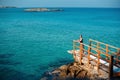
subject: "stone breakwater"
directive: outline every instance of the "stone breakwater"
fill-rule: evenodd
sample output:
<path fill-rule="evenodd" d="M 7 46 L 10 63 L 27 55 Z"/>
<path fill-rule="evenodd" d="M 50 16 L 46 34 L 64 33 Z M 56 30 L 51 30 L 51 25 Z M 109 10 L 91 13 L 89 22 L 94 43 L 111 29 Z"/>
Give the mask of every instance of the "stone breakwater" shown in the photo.
<path fill-rule="evenodd" d="M 39 80 L 81 80 L 79 79 L 86 80 L 102 80 L 100 79 L 104 80 L 108 80 L 108 76 L 104 75 L 107 73 L 105 73 L 102 75 L 97 73 L 94 69 L 95 68 L 91 68 L 91 72 L 90 69 L 88 72 L 86 65 L 82 64 L 81 66 L 79 63 L 73 62 L 75 63 L 69 63 L 71 64 L 64 65 L 54 70 L 49 72 L 45 72 L 43 75 L 43 77 Z"/>

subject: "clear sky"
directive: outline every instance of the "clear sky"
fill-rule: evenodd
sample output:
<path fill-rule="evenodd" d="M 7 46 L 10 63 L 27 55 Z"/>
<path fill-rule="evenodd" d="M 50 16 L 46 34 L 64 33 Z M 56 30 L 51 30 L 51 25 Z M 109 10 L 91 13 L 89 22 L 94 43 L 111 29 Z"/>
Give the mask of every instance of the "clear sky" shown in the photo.
<path fill-rule="evenodd" d="M 21 7 L 104 7 L 107 8 L 105 7 L 110 8 L 120 8 L 120 0 L 0 0 L 0 5 L 14 6 Z"/>

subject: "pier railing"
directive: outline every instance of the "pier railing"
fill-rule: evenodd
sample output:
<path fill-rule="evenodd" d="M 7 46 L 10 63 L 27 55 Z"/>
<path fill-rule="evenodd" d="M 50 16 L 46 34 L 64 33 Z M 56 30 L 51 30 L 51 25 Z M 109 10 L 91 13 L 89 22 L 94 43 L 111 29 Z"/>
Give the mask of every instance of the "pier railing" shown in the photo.
<path fill-rule="evenodd" d="M 114 46 L 107 44 L 106 44 L 102 42 L 91 39 L 89 39 L 90 44 L 88 45 L 91 46 L 99 50 L 100 50 L 101 53 L 104 57 L 105 55 L 105 58 L 101 57 L 103 59 L 107 61 L 108 62 L 109 62 L 109 58 L 110 56 L 114 56 L 113 61 L 114 59 L 114 63 L 113 64 L 118 67 L 120 67 L 120 48 L 118 48 Z"/>
<path fill-rule="evenodd" d="M 106 70 L 109 72 L 109 76 L 111 76 L 112 73 L 113 75 L 113 67 L 114 65 L 120 68 L 120 49 L 111 45 L 103 43 L 104 42 L 100 42 L 92 39 L 89 39 L 90 44 L 88 45 L 83 43 L 79 43 L 75 40 L 73 40 L 73 54 L 75 61 L 78 61 L 81 65 L 83 56 L 86 56 L 88 60 L 87 62 L 88 68 L 90 68 L 90 64 L 91 60 L 95 62 L 96 62 L 97 70 L 98 74 L 99 73 L 100 65 L 102 65 L 106 66 L 107 65 L 106 64 L 99 62 L 102 60 L 103 60 L 109 64 L 107 66 L 109 67 L 108 69 L 110 70 Z M 79 54 L 79 62 L 77 59 L 78 55 L 76 54 Z M 91 55 L 94 57 L 96 58 L 91 58 Z M 77 49 L 78 53 L 76 51 Z"/>

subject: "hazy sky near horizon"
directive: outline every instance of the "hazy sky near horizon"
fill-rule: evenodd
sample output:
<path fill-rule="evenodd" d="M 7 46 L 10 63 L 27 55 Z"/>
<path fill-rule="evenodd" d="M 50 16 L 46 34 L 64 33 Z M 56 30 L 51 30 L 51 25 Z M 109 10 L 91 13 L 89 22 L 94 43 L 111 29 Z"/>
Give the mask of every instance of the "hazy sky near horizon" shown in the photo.
<path fill-rule="evenodd" d="M 105 7 L 110 8 L 120 8 L 120 0 L 0 0 L 0 5 L 10 6 L 25 7 L 104 7 L 107 8 Z"/>

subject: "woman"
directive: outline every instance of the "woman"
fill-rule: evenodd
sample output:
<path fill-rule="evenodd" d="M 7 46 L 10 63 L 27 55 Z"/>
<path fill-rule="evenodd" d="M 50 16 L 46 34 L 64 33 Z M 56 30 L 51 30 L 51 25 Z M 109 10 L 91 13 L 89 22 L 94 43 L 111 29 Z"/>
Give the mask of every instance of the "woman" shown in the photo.
<path fill-rule="evenodd" d="M 81 34 L 80 37 L 79 42 L 82 43 L 83 43 L 83 39 Z"/>
<path fill-rule="evenodd" d="M 83 43 L 83 39 L 81 34 L 79 40 L 73 40 L 76 42 Z"/>

